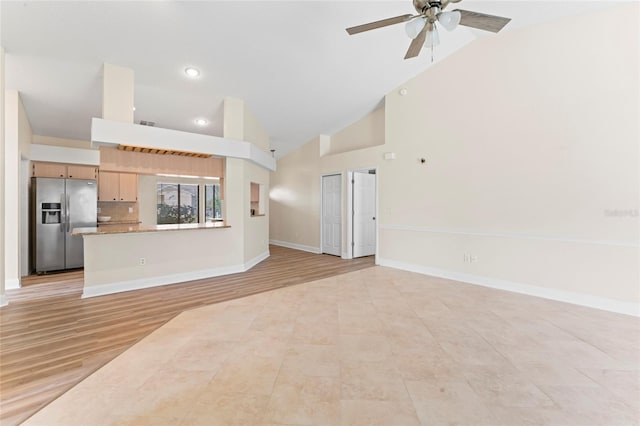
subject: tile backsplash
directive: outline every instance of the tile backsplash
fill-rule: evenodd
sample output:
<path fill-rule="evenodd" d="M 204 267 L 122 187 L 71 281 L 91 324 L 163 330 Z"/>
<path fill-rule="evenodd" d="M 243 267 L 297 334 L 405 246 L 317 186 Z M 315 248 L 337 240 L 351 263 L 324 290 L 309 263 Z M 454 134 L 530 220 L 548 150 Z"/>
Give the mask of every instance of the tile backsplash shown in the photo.
<path fill-rule="evenodd" d="M 98 202 L 97 206 L 100 210 L 99 216 L 111 216 L 111 222 L 118 221 L 139 221 L 139 211 L 137 202 Z M 132 212 L 129 212 L 131 208 Z"/>

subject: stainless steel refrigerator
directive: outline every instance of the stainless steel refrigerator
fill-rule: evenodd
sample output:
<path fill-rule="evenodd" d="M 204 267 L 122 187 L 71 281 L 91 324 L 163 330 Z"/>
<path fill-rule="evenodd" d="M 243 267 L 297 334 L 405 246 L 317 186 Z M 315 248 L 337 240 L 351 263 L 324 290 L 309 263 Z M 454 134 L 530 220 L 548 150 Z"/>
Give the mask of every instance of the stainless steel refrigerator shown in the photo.
<path fill-rule="evenodd" d="M 81 236 L 72 236 L 71 231 L 78 227 L 95 227 L 97 216 L 97 186 L 95 180 L 44 178 L 32 178 L 31 193 L 32 215 L 31 240 L 31 252 L 33 269 L 38 273 L 83 267 L 84 262 L 83 249 L 83 241 Z"/>

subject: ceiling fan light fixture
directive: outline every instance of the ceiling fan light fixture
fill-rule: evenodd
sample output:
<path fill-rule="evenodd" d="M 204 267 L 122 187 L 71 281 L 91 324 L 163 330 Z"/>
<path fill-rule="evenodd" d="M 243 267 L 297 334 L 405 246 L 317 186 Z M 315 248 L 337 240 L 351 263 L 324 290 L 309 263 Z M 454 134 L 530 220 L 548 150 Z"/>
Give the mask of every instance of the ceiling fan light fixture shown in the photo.
<path fill-rule="evenodd" d="M 416 18 L 418 19 L 414 19 L 406 23 L 405 30 L 409 38 L 415 39 L 425 26 L 426 22 L 425 18 L 421 17 Z"/>
<path fill-rule="evenodd" d="M 461 13 L 457 10 L 455 11 L 447 12 L 443 12 L 438 15 L 438 21 L 443 27 L 449 31 L 453 31 L 457 27 L 460 22 L 461 18 Z"/>
<path fill-rule="evenodd" d="M 426 36 L 425 41 L 423 47 L 427 49 L 429 49 L 439 45 L 440 42 L 438 33 L 437 29 L 435 25 L 434 24 L 432 30 L 426 32 Z"/>

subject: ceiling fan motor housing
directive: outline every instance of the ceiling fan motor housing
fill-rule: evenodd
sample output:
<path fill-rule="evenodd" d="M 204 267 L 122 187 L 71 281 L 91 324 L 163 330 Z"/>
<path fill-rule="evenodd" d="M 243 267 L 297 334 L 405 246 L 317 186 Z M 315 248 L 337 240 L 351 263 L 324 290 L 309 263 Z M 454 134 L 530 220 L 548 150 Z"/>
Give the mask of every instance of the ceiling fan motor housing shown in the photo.
<path fill-rule="evenodd" d="M 432 1 L 434 0 L 413 0 L 413 5 L 416 11 L 420 14 L 424 16 L 428 21 L 432 23 L 436 21 L 438 15 L 445 6 L 440 0 Z M 449 2 L 445 0 L 445 4 Z"/>

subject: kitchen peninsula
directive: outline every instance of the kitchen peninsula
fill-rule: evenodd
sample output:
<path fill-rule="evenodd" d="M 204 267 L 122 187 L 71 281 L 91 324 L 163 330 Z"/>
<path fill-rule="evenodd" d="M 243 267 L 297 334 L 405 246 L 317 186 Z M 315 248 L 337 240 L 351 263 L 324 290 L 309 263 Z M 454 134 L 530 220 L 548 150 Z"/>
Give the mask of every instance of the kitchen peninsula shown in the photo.
<path fill-rule="evenodd" d="M 223 222 L 214 223 L 169 225 L 144 225 L 78 228 L 73 230 L 73 235 L 83 235 L 85 264 L 84 269 L 84 298 L 120 292 L 183 282 L 240 272 L 247 270 L 268 256 L 267 252 L 247 262 L 244 261 L 244 251 L 237 234 L 239 230 L 235 229 Z"/>

